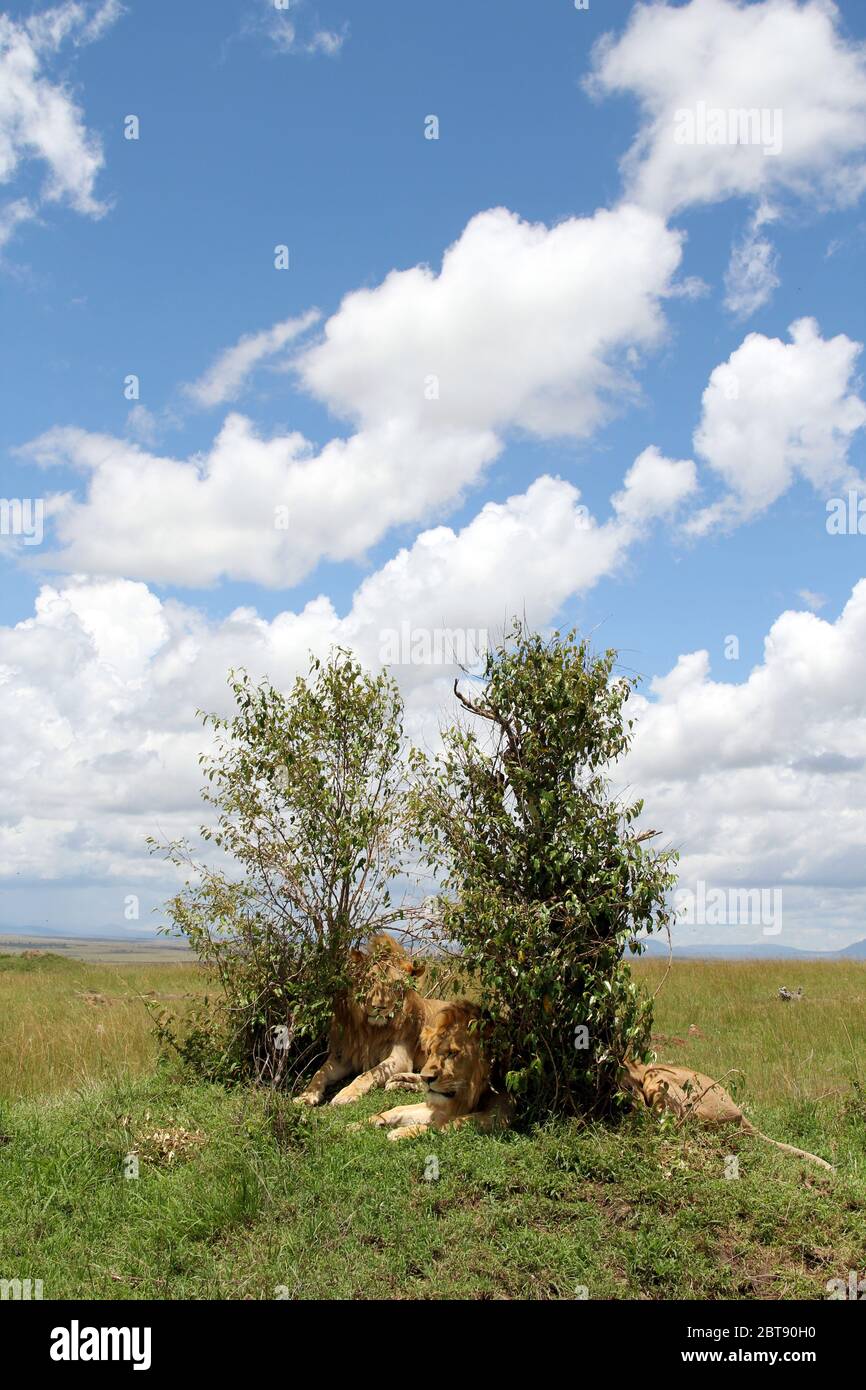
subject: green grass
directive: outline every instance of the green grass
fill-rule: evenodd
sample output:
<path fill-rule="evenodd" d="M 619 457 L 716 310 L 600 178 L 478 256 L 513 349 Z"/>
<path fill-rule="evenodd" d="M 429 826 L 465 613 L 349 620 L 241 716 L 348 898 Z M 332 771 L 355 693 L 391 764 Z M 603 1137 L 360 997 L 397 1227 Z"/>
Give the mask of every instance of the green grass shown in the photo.
<path fill-rule="evenodd" d="M 647 1116 L 637 1115 L 617 1131 L 560 1124 L 533 1135 L 481 1136 L 467 1130 L 393 1145 L 376 1129 L 349 1130 L 350 1119 L 374 1110 L 382 1100 L 370 1096 L 356 1108 L 299 1113 L 288 1100 L 179 1083 L 165 1074 L 127 1084 L 105 1084 L 42 1103 L 26 1101 L 6 1111 L 0 1195 L 0 1269 L 5 1277 L 42 1278 L 46 1297 L 219 1299 L 293 1297 L 316 1298 L 574 1298 L 583 1284 L 592 1298 L 660 1298 L 821 1297 L 827 1280 L 861 1266 L 866 1229 L 864 1182 L 850 1171 L 849 1160 L 863 1151 L 863 1123 L 838 1112 L 832 1128 L 845 1171 L 837 1178 L 810 1171 L 752 1140 L 660 1131 Z M 207 1144 L 188 1161 L 167 1165 L 142 1162 L 137 1180 L 122 1177 L 123 1159 L 135 1137 L 156 1127 L 179 1126 L 204 1132 Z M 723 1156 L 739 1153 L 741 1178 L 724 1179 Z M 439 1181 L 424 1179 L 429 1154 L 439 1159 Z"/>
<path fill-rule="evenodd" d="M 680 1037 L 682 1043 L 658 1041 L 656 1048 L 662 1060 L 684 1062 L 719 1079 L 729 1072 L 724 1084 L 740 1098 L 782 1103 L 818 1101 L 848 1092 L 856 1080 L 866 1089 L 866 965 L 854 962 L 752 962 L 692 961 L 674 963 L 656 1000 L 654 1032 L 668 1038 Z M 665 974 L 664 963 L 639 961 L 633 970 L 651 992 L 657 990 Z M 805 990 L 801 1001 L 786 1003 L 778 998 L 779 985 Z M 699 1036 L 689 1035 L 690 1024 L 699 1029 Z"/>
<path fill-rule="evenodd" d="M 52 953 L 30 957 L 14 954 L 0 955 L 0 1099 L 47 1095 L 100 1080 L 140 1075 L 152 1070 L 157 1052 L 153 1031 L 152 1011 L 185 1008 L 185 996 L 203 993 L 207 984 L 198 966 L 186 964 L 93 964 Z"/>
<path fill-rule="evenodd" d="M 78 990 L 122 994 L 114 968 L 33 963 L 14 972 L 0 967 L 0 992 L 14 977 L 16 1009 L 42 1014 L 43 1028 L 61 1022 L 74 1045 L 76 1021 L 83 1043 L 77 1073 L 55 1060 L 0 1107 L 0 1278 L 42 1278 L 45 1298 L 496 1298 L 575 1298 L 585 1286 L 590 1298 L 823 1298 L 828 1280 L 862 1268 L 866 1243 L 866 1105 L 856 1083 L 856 1060 L 863 1052 L 862 976 L 857 966 L 679 965 L 658 999 L 656 1031 L 688 1041 L 659 1045 L 660 1053 L 719 1075 L 735 1065 L 746 1073 L 738 1094 L 754 1122 L 774 1136 L 819 1152 L 839 1165 L 834 1177 L 745 1136 L 662 1126 L 638 1111 L 617 1129 L 558 1122 L 532 1134 L 482 1136 L 467 1130 L 392 1145 L 374 1128 L 350 1129 L 351 1122 L 402 1098 L 375 1093 L 354 1107 L 307 1112 L 284 1098 L 190 1083 L 138 1046 L 127 1075 L 116 1061 L 94 1063 L 91 1014 L 69 1014 Z M 123 1177 L 123 1158 L 144 1133 L 176 1127 L 202 1132 L 206 1142 L 186 1160 L 142 1161 L 137 1180 Z M 176 993 L 177 967 L 152 968 L 133 982 L 161 993 Z M 785 1006 L 772 997 L 779 982 L 807 990 L 802 1004 Z M 739 1157 L 739 1178 L 723 1176 L 728 1155 Z M 424 1179 L 430 1154 L 439 1162 L 439 1181 Z M 654 963 L 638 967 L 655 986 L 661 973 Z M 132 999 L 101 1008 L 132 1011 Z M 687 1035 L 692 1022 L 704 1036 Z"/>

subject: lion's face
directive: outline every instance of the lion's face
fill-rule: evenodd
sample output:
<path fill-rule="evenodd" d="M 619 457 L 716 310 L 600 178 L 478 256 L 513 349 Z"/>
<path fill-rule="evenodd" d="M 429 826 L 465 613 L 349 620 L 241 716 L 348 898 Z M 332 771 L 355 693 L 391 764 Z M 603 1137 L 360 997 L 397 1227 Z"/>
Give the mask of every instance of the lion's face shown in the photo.
<path fill-rule="evenodd" d="M 477 1010 L 468 1005 L 454 1005 L 444 1011 L 433 1026 L 424 1030 L 421 1037 L 421 1046 L 427 1057 L 420 1074 L 425 1084 L 427 1102 L 438 1109 L 447 1109 L 455 1114 L 466 1114 L 475 1110 L 489 1080 L 489 1068 L 482 1054 L 478 1032 L 470 1025 L 479 1018 Z"/>
<path fill-rule="evenodd" d="M 385 1027 L 404 1014 L 407 1004 L 407 994 L 413 983 L 424 971 L 424 965 L 411 960 L 393 939 L 383 933 L 371 939 L 366 953 L 359 951 L 352 951 L 352 965 L 353 987 L 350 993 L 350 1004 L 357 1020 L 372 1027 Z"/>
<path fill-rule="evenodd" d="M 644 1064 L 635 1063 L 626 1059 L 623 1063 L 619 1078 L 622 1090 L 627 1093 L 642 1101 L 646 1100 L 643 1087 L 644 1077 L 647 1069 Z"/>

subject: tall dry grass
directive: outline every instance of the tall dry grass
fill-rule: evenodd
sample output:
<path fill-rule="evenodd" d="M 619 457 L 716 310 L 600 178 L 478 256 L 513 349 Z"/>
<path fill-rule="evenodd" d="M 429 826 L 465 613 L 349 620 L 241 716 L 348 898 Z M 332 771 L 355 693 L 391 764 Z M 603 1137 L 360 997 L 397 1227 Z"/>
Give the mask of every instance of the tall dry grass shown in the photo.
<path fill-rule="evenodd" d="M 651 992 L 661 987 L 655 1002 L 656 1049 L 661 1060 L 689 1065 L 721 1080 L 738 1095 L 764 1102 L 812 1100 L 849 1090 L 854 1080 L 866 1083 L 866 964 L 851 962 L 688 961 L 675 961 L 663 984 L 666 966 L 660 961 L 637 961 L 632 969 Z M 780 985 L 805 991 L 800 1001 L 785 1003 L 777 996 Z"/>
<path fill-rule="evenodd" d="M 152 1069 L 157 1051 L 150 1011 L 162 1007 L 182 1008 L 185 995 L 205 993 L 206 981 L 199 968 L 190 964 L 93 964 L 54 955 L 29 957 L 0 955 L 0 1096 L 8 1099 L 58 1093 L 98 1081 L 140 1075 Z"/>
<path fill-rule="evenodd" d="M 675 962 L 666 978 L 662 961 L 633 961 L 634 973 L 652 992 L 662 985 L 655 1002 L 655 1047 L 662 1060 L 690 1065 L 724 1081 L 737 1097 L 772 1104 L 819 1099 L 849 1091 L 854 1080 L 866 1084 L 866 964 L 834 962 Z M 0 956 L 0 1097 L 11 1098 L 53 1094 L 105 1080 L 141 1075 L 152 1069 L 157 1053 L 150 1012 L 161 1007 L 183 1009 L 185 997 L 206 993 L 208 980 L 197 965 L 169 963 L 118 964 L 90 963 L 51 955 L 32 958 Z M 796 1003 L 783 1003 L 777 996 L 781 983 L 793 990 L 802 985 L 804 997 Z M 437 980 L 437 991 L 447 992 L 447 981 Z"/>

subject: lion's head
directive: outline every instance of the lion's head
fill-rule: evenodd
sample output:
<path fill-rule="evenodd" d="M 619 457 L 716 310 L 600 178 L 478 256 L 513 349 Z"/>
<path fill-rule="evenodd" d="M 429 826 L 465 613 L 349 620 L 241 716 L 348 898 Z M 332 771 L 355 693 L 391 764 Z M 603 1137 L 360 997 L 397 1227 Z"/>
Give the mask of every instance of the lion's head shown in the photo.
<path fill-rule="evenodd" d="M 421 1033 L 421 1047 L 427 1057 L 420 1074 L 425 1084 L 427 1103 L 440 1110 L 447 1110 L 454 1115 L 468 1114 L 476 1110 L 482 1095 L 489 1085 L 490 1075 L 489 1065 L 482 1053 L 479 1029 L 480 1011 L 473 1005 L 462 1001 L 449 1005 L 441 1011 L 433 1024 Z"/>
<path fill-rule="evenodd" d="M 355 950 L 351 952 L 350 971 L 351 983 L 348 995 L 348 1006 L 355 1026 L 383 1028 L 402 1018 L 407 1011 L 414 981 L 423 974 L 425 967 L 423 963 L 411 959 L 396 940 L 384 933 L 372 937 L 365 951 Z"/>
<path fill-rule="evenodd" d="M 643 1087 L 644 1078 L 647 1070 L 646 1064 L 636 1063 L 629 1059 L 625 1059 L 622 1064 L 619 1078 L 621 1089 L 626 1093 L 642 1101 L 646 1099 Z"/>

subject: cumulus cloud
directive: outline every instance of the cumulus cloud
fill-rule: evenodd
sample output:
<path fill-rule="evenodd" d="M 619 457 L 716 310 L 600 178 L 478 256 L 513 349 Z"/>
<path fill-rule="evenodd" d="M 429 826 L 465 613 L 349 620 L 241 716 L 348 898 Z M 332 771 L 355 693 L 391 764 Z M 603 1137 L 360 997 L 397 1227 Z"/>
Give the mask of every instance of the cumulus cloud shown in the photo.
<path fill-rule="evenodd" d="M 223 351 L 203 376 L 186 387 L 185 391 L 195 403 L 203 407 L 211 407 L 235 399 L 251 374 L 260 363 L 278 354 L 320 319 L 318 311 L 312 310 L 300 316 L 286 319 L 261 332 L 244 335 L 235 345 Z"/>
<path fill-rule="evenodd" d="M 648 534 L 645 513 L 672 507 L 681 488 L 671 487 L 662 461 L 653 464 L 664 502 L 650 507 L 644 466 L 637 471 L 643 501 L 601 523 L 590 515 L 572 484 L 545 476 L 503 503 L 489 503 L 459 531 L 443 526 L 428 530 L 362 583 L 344 617 L 325 596 L 266 621 L 250 608 L 239 608 L 222 621 L 212 621 L 194 607 L 158 597 L 144 583 L 127 578 L 70 578 L 40 590 L 33 617 L 0 631 L 0 757 L 7 772 L 3 822 L 0 826 L 0 879 L 24 875 L 47 880 L 70 875 L 107 883 L 154 879 L 163 871 L 144 854 L 145 835 L 192 833 L 199 820 L 197 755 L 206 739 L 193 714 L 198 707 L 227 710 L 226 671 L 241 664 L 285 687 L 306 666 L 309 651 L 324 656 L 335 642 L 353 648 L 370 668 L 380 665 L 388 636 L 396 629 L 496 631 L 515 612 L 543 627 L 569 595 L 586 591 L 618 566 L 626 552 Z M 411 664 L 396 667 L 408 700 L 408 724 L 419 742 L 433 739 L 454 666 Z"/>
<path fill-rule="evenodd" d="M 200 820 L 198 755 L 207 740 L 193 713 L 197 706 L 227 712 L 226 670 L 240 664 L 285 688 L 306 665 L 309 650 L 323 656 L 335 642 L 352 647 L 372 668 L 379 664 L 384 634 L 395 625 L 499 630 L 509 613 L 524 611 L 539 627 L 550 620 L 571 587 L 586 588 L 614 566 L 627 540 L 618 523 L 586 523 L 573 487 L 553 479 L 540 479 L 525 494 L 486 507 L 459 533 L 443 527 L 425 533 L 361 586 L 344 618 L 324 596 L 267 620 L 245 607 L 216 622 L 191 606 L 159 598 L 139 581 L 73 578 L 42 588 L 33 617 L 0 632 L 0 748 L 8 784 L 0 836 L 0 877 L 5 883 L 88 879 L 87 901 L 111 902 L 119 926 L 124 895 L 133 889 L 157 902 L 171 887 L 164 866 L 142 852 L 146 835 L 192 835 Z M 816 914 L 841 943 L 863 919 L 866 893 L 862 848 L 866 834 L 866 581 L 859 583 L 835 623 L 793 610 L 780 615 L 766 638 L 763 660 L 740 681 L 713 679 L 707 651 L 688 653 L 635 700 L 636 742 L 617 774 L 646 799 L 646 818 L 682 850 L 681 884 L 783 888 L 785 921 L 803 939 Z M 416 743 L 434 745 L 440 720 L 449 715 L 452 667 L 414 665 L 395 668 L 407 698 L 407 727 Z"/>
<path fill-rule="evenodd" d="M 670 460 L 664 457 L 656 446 L 649 446 L 638 458 L 626 475 L 624 489 L 612 499 L 614 509 L 624 521 L 647 520 L 673 511 L 697 487 L 697 471 L 693 460 Z"/>
<path fill-rule="evenodd" d="M 622 164 L 628 197 L 667 215 L 694 204 L 711 203 L 737 195 L 759 199 L 787 195 L 833 206 L 854 203 L 866 184 L 866 49 L 842 34 L 838 8 L 829 0 L 693 0 L 681 6 L 654 0 L 636 6 L 622 35 L 604 37 L 596 48 L 588 87 L 595 95 L 628 94 L 639 100 L 642 128 Z M 712 112 L 758 112 L 757 139 L 734 144 L 712 120 Z M 690 141 L 687 115 L 694 117 Z"/>
<path fill-rule="evenodd" d="M 10 183 L 26 161 L 37 161 L 47 168 L 40 196 L 43 203 L 65 203 L 84 215 L 99 217 L 107 207 L 96 195 L 96 180 L 104 162 L 100 139 L 86 128 L 83 112 L 63 83 L 52 81 L 46 70 L 67 41 L 78 47 L 99 39 L 123 12 L 120 4 L 113 0 L 95 6 L 70 1 L 20 21 L 0 15 L 0 184 Z M 0 237 L 7 240 L 16 224 L 36 215 L 36 207 L 19 198 L 0 211 Z"/>
<path fill-rule="evenodd" d="M 483 431 L 517 426 L 543 437 L 587 435 L 610 410 L 613 395 L 634 387 L 623 359 L 626 347 L 650 347 L 661 339 L 665 326 L 660 301 L 669 291 L 681 254 L 681 238 L 651 213 L 626 205 L 585 218 L 570 218 L 553 227 L 528 223 L 502 207 L 475 216 L 444 257 L 439 275 L 426 266 L 391 273 L 378 288 L 350 293 L 325 327 L 323 341 L 301 356 L 299 367 L 303 383 L 338 414 L 367 426 L 395 416 L 421 421 L 436 418 L 453 428 Z"/>
<path fill-rule="evenodd" d="M 765 510 L 782 495 L 799 475 L 820 491 L 859 481 L 847 458 L 853 438 L 866 422 L 866 405 L 856 391 L 856 363 L 863 346 L 842 334 L 824 340 L 814 319 L 804 318 L 789 326 L 790 342 L 750 333 L 724 364 L 715 367 L 702 399 L 702 417 L 694 439 L 696 451 L 727 486 L 727 494 L 692 518 L 687 527 L 694 534 L 703 534 L 714 527 L 746 521 Z"/>
<path fill-rule="evenodd" d="M 691 488 L 687 465 L 665 459 L 654 450 L 645 451 L 626 476 L 624 490 L 613 499 L 614 515 L 600 524 L 579 501 L 579 491 L 566 481 L 542 475 L 526 492 L 501 504 L 489 502 L 460 533 L 443 526 L 424 533 L 360 586 L 344 628 L 347 638 L 364 649 L 364 634 L 382 630 L 399 615 L 422 627 L 435 628 L 459 614 L 459 625 L 476 630 L 504 622 L 510 612 L 523 611 L 531 624 L 545 625 L 568 597 L 588 591 L 604 576 L 616 572 L 630 548 L 646 536 L 651 522 L 674 511 Z"/>
<path fill-rule="evenodd" d="M 224 576 L 275 586 L 296 583 L 320 561 L 358 559 L 392 527 L 425 519 L 459 498 L 501 452 L 509 431 L 524 430 L 541 437 L 586 436 L 636 387 L 632 363 L 665 335 L 662 303 L 679 263 L 682 239 L 651 213 L 626 206 L 546 228 L 499 209 L 476 216 L 444 257 L 439 275 L 425 266 L 390 274 L 380 286 L 348 295 L 326 324 L 321 340 L 298 355 L 296 365 L 303 387 L 356 428 L 352 435 L 333 438 L 318 450 L 297 432 L 263 440 L 244 416 L 229 415 L 208 454 L 183 461 L 155 456 L 130 443 L 72 428 L 55 428 L 27 447 L 27 455 L 44 464 L 69 463 L 87 475 L 86 500 L 69 497 L 55 519 L 62 550 L 48 562 L 69 569 L 200 586 Z M 237 387 L 247 369 L 295 331 L 296 320 L 245 340 L 222 356 L 196 388 L 202 400 L 216 400 Z"/>
<path fill-rule="evenodd" d="M 646 817 L 682 849 L 681 882 L 686 887 L 701 879 L 714 886 L 779 886 L 789 925 L 812 926 L 816 909 L 825 927 L 862 928 L 866 896 L 866 708 L 866 581 L 859 582 L 835 623 L 809 612 L 787 611 L 776 620 L 765 639 L 763 659 L 742 681 L 713 679 L 707 650 L 681 656 L 669 674 L 652 681 L 648 695 L 637 698 L 637 736 L 624 768 L 631 786 L 646 797 Z"/>
<path fill-rule="evenodd" d="M 87 500 L 81 503 L 68 493 L 54 513 L 55 535 L 63 548 L 42 558 L 45 565 L 96 574 L 116 574 L 200 588 L 223 578 L 252 581 L 272 588 L 297 584 L 323 558 L 338 561 L 359 558 L 392 526 L 418 519 L 461 491 L 498 452 L 495 438 L 408 430 L 402 421 L 329 442 L 317 455 L 299 432 L 262 439 L 248 419 L 234 413 L 227 418 L 207 456 L 184 461 L 152 454 L 133 443 L 69 428 L 51 430 L 27 447 L 26 455 L 42 464 L 64 463 L 87 473 Z"/>

